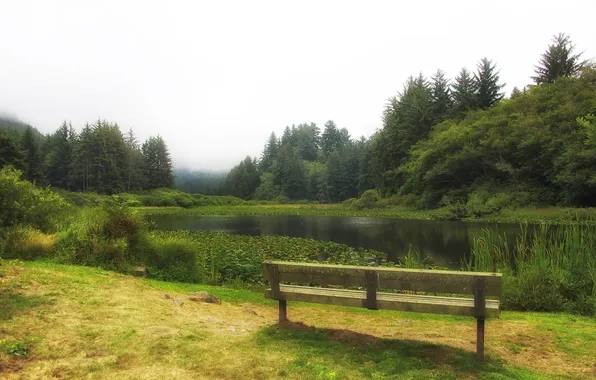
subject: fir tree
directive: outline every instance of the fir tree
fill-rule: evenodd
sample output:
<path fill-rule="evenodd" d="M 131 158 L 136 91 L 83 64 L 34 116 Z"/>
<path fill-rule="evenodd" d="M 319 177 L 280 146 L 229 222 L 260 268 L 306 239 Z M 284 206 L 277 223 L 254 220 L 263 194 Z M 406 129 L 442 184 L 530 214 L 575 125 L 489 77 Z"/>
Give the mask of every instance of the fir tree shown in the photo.
<path fill-rule="evenodd" d="M 30 181 L 35 183 L 40 184 L 42 180 L 42 171 L 41 158 L 38 145 L 33 132 L 33 130 L 30 126 L 25 129 L 21 139 L 21 144 L 24 156 L 24 161 L 25 171 L 24 169 L 25 178 Z"/>
<path fill-rule="evenodd" d="M 476 108 L 476 84 L 472 75 L 466 68 L 462 68 L 459 74 L 455 77 L 454 82 L 451 87 L 451 91 L 453 102 L 453 113 L 456 115 L 460 115 L 468 111 Z"/>
<path fill-rule="evenodd" d="M 586 62 L 581 60 L 582 53 L 574 54 L 575 46 L 567 35 L 561 33 L 553 37 L 553 42 L 542 55 L 538 65 L 534 67 L 536 75 L 532 78 L 537 84 L 554 82 L 558 77 L 567 76 L 573 76 L 579 72 Z"/>
<path fill-rule="evenodd" d="M 477 73 L 475 73 L 474 78 L 476 85 L 476 103 L 479 108 L 483 109 L 487 109 L 493 106 L 505 96 L 501 91 L 505 84 L 499 84 L 499 72 L 491 60 L 487 58 L 483 58 L 477 65 Z"/>

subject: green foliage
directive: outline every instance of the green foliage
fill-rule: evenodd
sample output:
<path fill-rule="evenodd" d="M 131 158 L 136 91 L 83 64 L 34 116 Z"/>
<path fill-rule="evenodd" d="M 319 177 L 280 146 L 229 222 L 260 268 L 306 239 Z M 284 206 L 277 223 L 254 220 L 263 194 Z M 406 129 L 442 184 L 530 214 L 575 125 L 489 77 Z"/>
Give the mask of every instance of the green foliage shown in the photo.
<path fill-rule="evenodd" d="M 176 188 L 186 193 L 195 194 L 216 195 L 220 194 L 222 185 L 227 173 L 222 172 L 206 171 L 182 169 L 173 169 L 174 180 L 174 184 Z"/>
<path fill-rule="evenodd" d="M 273 175 L 274 174 L 266 172 L 261 175 L 260 180 L 260 184 L 258 188 L 254 192 L 252 198 L 256 200 L 272 200 L 279 196 L 281 192 L 281 186 L 275 185 Z"/>
<path fill-rule="evenodd" d="M 0 351 L 12 356 L 19 357 L 24 357 L 28 356 L 30 350 L 29 345 L 25 343 L 6 340 L 2 339 L 4 340 L 0 340 Z"/>
<path fill-rule="evenodd" d="M 493 106 L 505 96 L 500 90 L 505 86 L 499 82 L 499 72 L 496 68 L 496 66 L 489 58 L 483 58 L 477 65 L 477 72 L 474 76 L 476 92 L 476 105 L 482 109 L 487 109 Z"/>
<path fill-rule="evenodd" d="M 576 75 L 587 62 L 581 60 L 582 53 L 574 54 L 575 46 L 571 41 L 569 37 L 563 33 L 560 33 L 552 38 L 553 42 L 541 56 L 539 63 L 535 68 L 536 76 L 532 77 L 537 84 L 554 82 L 559 77 Z"/>
<path fill-rule="evenodd" d="M 477 84 L 474 80 L 473 76 L 466 68 L 462 68 L 458 75 L 456 76 L 453 84 L 452 85 L 452 93 L 454 105 L 451 113 L 455 116 L 461 115 L 471 110 L 476 109 L 477 105 L 476 100 L 477 102 L 476 96 Z"/>
<path fill-rule="evenodd" d="M 236 166 L 230 170 L 224 181 L 223 188 L 226 193 L 243 199 L 250 199 L 253 194 L 260 184 L 260 173 L 256 162 L 257 161 L 248 156 Z"/>
<path fill-rule="evenodd" d="M 459 122 L 448 120 L 433 127 L 428 139 L 422 140 L 411 150 L 409 160 L 399 170 L 406 180 L 401 192 L 420 194 L 427 198 L 425 207 L 436 207 L 442 196 L 454 189 L 461 189 L 466 193 L 484 184 L 490 184 L 492 190 L 501 188 L 510 191 L 530 193 L 539 201 L 548 204 L 590 205 L 596 194 L 596 182 L 592 182 L 596 149 L 585 142 L 587 138 L 586 129 L 578 125 L 577 118 L 584 117 L 590 113 L 596 100 L 596 71 L 586 69 L 580 78 L 562 78 L 553 84 L 537 86 L 515 98 L 507 100 L 485 111 L 472 112 Z"/>
<path fill-rule="evenodd" d="M 526 226 L 518 237 L 515 246 L 509 246 L 504 236 L 485 231 L 481 236 L 475 237 L 473 251 L 467 266 L 468 270 L 485 271 L 493 271 L 498 270 L 504 272 L 504 286 L 502 299 L 503 307 L 511 310 L 566 311 L 587 315 L 596 315 L 596 230 L 594 226 L 571 224 L 554 227 L 547 224 L 543 224 L 532 232 Z"/>
<path fill-rule="evenodd" d="M 46 145 L 45 168 L 47 181 L 50 185 L 66 189 L 69 188 L 69 181 L 71 166 L 73 162 L 73 142 L 76 137 L 73 128 L 64 121 L 61 127 L 53 134 L 46 139 Z"/>
<path fill-rule="evenodd" d="M 8 166 L 12 166 L 18 169 L 22 169 L 25 167 L 23 153 L 18 144 L 15 134 L 9 132 L 3 129 L 0 129 L 0 169 Z"/>
<path fill-rule="evenodd" d="M 364 192 L 360 198 L 356 201 L 351 204 L 351 206 L 357 209 L 370 208 L 378 207 L 378 204 L 381 198 L 376 190 L 371 189 Z"/>
<path fill-rule="evenodd" d="M 30 181 L 36 183 L 41 184 L 42 178 L 42 170 L 40 148 L 32 128 L 28 127 L 23 133 L 21 140 L 21 145 L 23 150 L 25 171 L 24 169 L 25 178 Z"/>
<path fill-rule="evenodd" d="M 159 136 L 155 137 L 150 137 L 142 146 L 142 151 L 144 162 L 144 169 L 147 177 L 146 188 L 151 189 L 173 186 L 172 163 L 171 157 L 165 142 L 162 137 Z"/>
<path fill-rule="evenodd" d="M 67 203 L 59 196 L 47 189 L 37 187 L 30 182 L 21 179 L 21 172 L 9 167 L 0 168 L 0 228 L 13 227 L 19 225 L 27 225 L 43 231 L 51 231 L 55 226 L 56 221 L 67 208 Z"/>

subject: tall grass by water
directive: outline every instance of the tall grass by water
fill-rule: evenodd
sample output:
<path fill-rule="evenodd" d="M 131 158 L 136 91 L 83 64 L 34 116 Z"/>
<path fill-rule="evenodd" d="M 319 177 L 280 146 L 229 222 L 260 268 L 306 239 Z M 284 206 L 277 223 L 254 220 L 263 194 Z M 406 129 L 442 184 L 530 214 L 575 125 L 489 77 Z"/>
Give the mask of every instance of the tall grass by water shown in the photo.
<path fill-rule="evenodd" d="M 554 225 L 544 223 L 531 230 L 526 225 L 522 225 L 522 232 L 518 234 L 515 244 L 510 245 L 503 235 L 486 230 L 479 236 L 473 237 L 473 247 L 470 258 L 464 265 L 466 270 L 485 271 L 496 271 L 504 273 L 503 307 L 509 309 L 547 311 L 568 311 L 583 314 L 592 315 L 596 314 L 596 230 L 594 226 L 578 224 Z"/>

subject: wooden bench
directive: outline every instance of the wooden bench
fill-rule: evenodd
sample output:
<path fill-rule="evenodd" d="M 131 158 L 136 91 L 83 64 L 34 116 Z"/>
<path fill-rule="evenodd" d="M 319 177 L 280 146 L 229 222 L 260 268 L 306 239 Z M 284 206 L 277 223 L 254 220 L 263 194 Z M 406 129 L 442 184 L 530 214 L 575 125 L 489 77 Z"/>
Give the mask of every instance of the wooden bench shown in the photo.
<path fill-rule="evenodd" d="M 477 321 L 477 349 L 476 356 L 481 362 L 484 358 L 484 319 L 499 316 L 499 301 L 488 297 L 499 297 L 501 293 L 501 274 L 495 273 L 449 271 L 337 265 L 302 263 L 275 261 L 263 262 L 265 279 L 270 282 L 272 288 L 265 290 L 265 297 L 279 301 L 279 322 L 287 321 L 287 301 L 295 301 L 357 307 L 372 309 L 385 309 L 416 312 L 446 314 L 475 317 Z M 472 294 L 474 298 L 428 295 L 428 293 L 455 294 Z M 408 291 L 416 294 L 389 293 L 378 289 Z M 291 285 L 282 283 L 334 286 L 332 288 Z M 366 290 L 354 290 L 336 287 L 358 287 Z"/>

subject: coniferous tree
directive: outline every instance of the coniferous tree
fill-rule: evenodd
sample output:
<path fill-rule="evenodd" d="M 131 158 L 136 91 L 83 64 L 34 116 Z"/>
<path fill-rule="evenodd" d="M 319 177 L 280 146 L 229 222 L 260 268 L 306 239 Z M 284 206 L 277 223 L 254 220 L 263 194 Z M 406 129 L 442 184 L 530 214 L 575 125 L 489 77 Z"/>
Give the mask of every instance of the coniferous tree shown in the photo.
<path fill-rule="evenodd" d="M 25 168 L 25 164 L 22 150 L 21 149 L 16 138 L 16 136 L 3 129 L 0 129 L 0 169 L 8 165 L 12 166 L 17 169 L 21 170 Z"/>
<path fill-rule="evenodd" d="M 261 156 L 259 164 L 260 170 L 264 172 L 271 172 L 273 168 L 274 163 L 277 158 L 279 149 L 279 142 L 274 132 L 272 132 L 266 145 Z"/>
<path fill-rule="evenodd" d="M 394 192 L 400 187 L 400 180 L 396 175 L 396 170 L 407 161 L 409 151 L 413 145 L 427 136 L 433 123 L 429 84 L 423 76 L 419 74 L 416 78 L 410 77 L 403 90 L 398 96 L 390 99 L 390 103 L 386 107 L 383 122 L 384 126 L 380 148 L 380 154 L 382 158 L 382 172 Z"/>
<path fill-rule="evenodd" d="M 483 109 L 487 109 L 493 106 L 505 96 L 501 91 L 504 86 L 504 84 L 499 83 L 499 72 L 491 60 L 485 57 L 477 64 L 477 71 L 474 76 L 474 79 L 476 83 L 476 103 L 479 108 Z"/>
<path fill-rule="evenodd" d="M 335 123 L 331 119 L 325 123 L 325 127 L 321 139 L 321 145 L 322 151 L 324 156 L 327 157 L 331 152 L 336 151 L 340 148 L 341 142 L 340 133 Z"/>
<path fill-rule="evenodd" d="M 477 107 L 476 102 L 476 84 L 472 75 L 466 68 L 462 68 L 459 74 L 455 77 L 454 82 L 451 87 L 451 92 L 453 100 L 453 113 L 456 115 L 460 115 Z"/>
<path fill-rule="evenodd" d="M 328 155 L 327 166 L 327 188 L 329 199 L 333 202 L 339 202 L 347 199 L 348 193 L 349 180 L 346 176 L 346 169 L 343 160 L 338 151 L 333 151 Z"/>
<path fill-rule="evenodd" d="M 52 135 L 47 139 L 48 153 L 45 160 L 46 172 L 47 181 L 50 185 L 63 188 L 68 189 L 70 174 L 70 169 L 72 162 L 72 147 L 74 136 L 70 136 L 73 132 L 72 126 L 69 126 L 65 120 L 61 127 Z"/>
<path fill-rule="evenodd" d="M 91 168 L 93 160 L 93 152 L 95 145 L 95 137 L 89 124 L 85 124 L 85 126 L 81 132 L 77 137 L 75 145 L 73 148 L 73 158 L 69 172 L 71 177 L 70 180 L 71 188 L 85 191 L 90 190 L 91 182 Z"/>
<path fill-rule="evenodd" d="M 150 137 L 142 146 L 145 173 L 147 177 L 147 181 L 146 188 L 150 189 L 173 186 L 172 163 L 170 154 L 166 145 L 162 137 L 158 136 L 156 137 Z"/>
<path fill-rule="evenodd" d="M 37 184 L 40 184 L 42 180 L 42 171 L 41 158 L 38 145 L 33 132 L 33 129 L 29 126 L 24 130 L 21 140 L 21 144 L 24 156 L 24 164 L 25 168 L 24 173 L 26 179 Z"/>
<path fill-rule="evenodd" d="M 553 42 L 542 55 L 538 65 L 534 67 L 536 75 L 532 78 L 537 84 L 554 82 L 558 77 L 567 76 L 573 76 L 579 72 L 586 62 L 581 60 L 582 53 L 574 54 L 575 46 L 567 35 L 561 33 L 553 37 Z"/>
<path fill-rule="evenodd" d="M 449 80 L 445 76 L 445 74 L 442 70 L 438 69 L 434 76 L 431 77 L 430 92 L 430 99 L 433 115 L 433 125 L 447 119 L 449 113 L 453 107 L 453 102 L 451 95 Z"/>
<path fill-rule="evenodd" d="M 236 166 L 230 170 L 224 181 L 224 187 L 227 193 L 243 199 L 250 199 L 260 185 L 260 175 L 256 161 L 249 156 L 248 156 Z"/>
<path fill-rule="evenodd" d="M 125 166 L 123 169 L 124 175 L 124 179 L 126 182 L 126 191 L 137 190 L 142 188 L 143 182 L 142 172 L 143 158 L 140 146 L 131 127 L 124 138 L 125 150 L 126 157 L 125 158 Z"/>
<path fill-rule="evenodd" d="M 278 158 L 274 166 L 273 171 L 274 176 L 273 179 L 275 185 L 279 186 L 284 195 L 291 199 L 302 199 L 306 196 L 307 180 L 304 164 L 297 150 L 286 144 L 280 147 Z"/>
<path fill-rule="evenodd" d="M 513 99 L 521 95 L 522 93 L 517 86 L 515 86 L 512 91 L 510 95 L 510 99 Z"/>
<path fill-rule="evenodd" d="M 309 124 L 300 124 L 294 132 L 295 146 L 298 150 L 302 159 L 308 161 L 315 161 L 318 155 L 320 140 L 320 130 L 314 122 Z"/>

